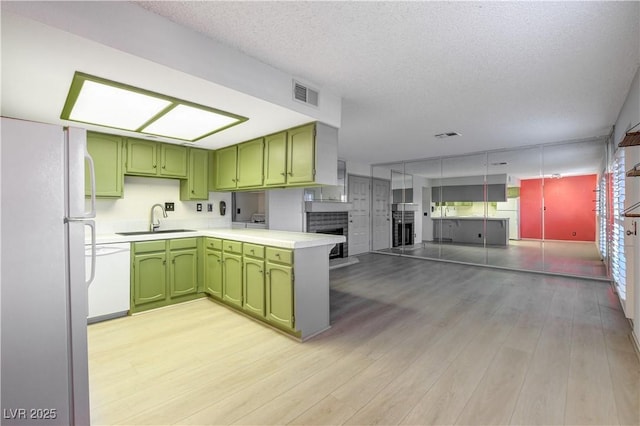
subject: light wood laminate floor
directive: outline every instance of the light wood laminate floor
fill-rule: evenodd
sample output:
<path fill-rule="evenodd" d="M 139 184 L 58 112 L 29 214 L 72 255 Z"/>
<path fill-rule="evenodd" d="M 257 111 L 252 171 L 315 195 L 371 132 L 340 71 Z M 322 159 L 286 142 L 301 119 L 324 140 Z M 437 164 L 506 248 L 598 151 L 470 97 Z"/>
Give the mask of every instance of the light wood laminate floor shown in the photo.
<path fill-rule="evenodd" d="M 640 366 L 629 337 L 629 326 L 609 285 L 603 282 L 506 271 L 368 253 L 356 264 L 331 271 L 331 330 L 302 344 L 206 299 L 89 326 L 90 389 L 93 424 L 243 424 L 358 425 L 373 424 L 515 424 L 566 425 L 640 424 Z"/>
<path fill-rule="evenodd" d="M 441 259 L 450 261 L 527 271 L 538 271 L 553 274 L 577 276 L 606 280 L 607 276 L 606 266 L 602 260 L 595 242 L 567 241 L 510 240 L 508 246 L 492 246 L 484 247 L 480 245 L 428 242 L 424 242 L 410 246 L 404 246 L 381 250 L 381 252 L 433 259 Z"/>

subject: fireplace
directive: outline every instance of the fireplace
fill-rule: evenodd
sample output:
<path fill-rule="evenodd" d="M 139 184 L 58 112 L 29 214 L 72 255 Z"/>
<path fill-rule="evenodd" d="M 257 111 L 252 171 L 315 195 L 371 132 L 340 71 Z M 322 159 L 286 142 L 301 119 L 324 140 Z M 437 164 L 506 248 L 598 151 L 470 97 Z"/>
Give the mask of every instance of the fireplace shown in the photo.
<path fill-rule="evenodd" d="M 392 247 L 414 245 L 414 230 L 415 212 L 411 211 L 394 211 L 392 214 Z"/>
<path fill-rule="evenodd" d="M 348 212 L 307 212 L 307 232 L 328 234 L 335 235 L 341 235 L 348 238 Z M 340 258 L 344 258 L 348 257 L 348 239 L 347 242 L 338 244 L 332 249 L 329 255 L 329 259 Z"/>
<path fill-rule="evenodd" d="M 331 250 L 329 255 L 329 259 L 340 258 L 344 257 L 344 243 L 337 243 Z M 335 228 L 333 229 L 327 229 L 319 231 L 316 231 L 316 233 L 319 233 L 335 235 L 344 235 L 344 228 Z"/>

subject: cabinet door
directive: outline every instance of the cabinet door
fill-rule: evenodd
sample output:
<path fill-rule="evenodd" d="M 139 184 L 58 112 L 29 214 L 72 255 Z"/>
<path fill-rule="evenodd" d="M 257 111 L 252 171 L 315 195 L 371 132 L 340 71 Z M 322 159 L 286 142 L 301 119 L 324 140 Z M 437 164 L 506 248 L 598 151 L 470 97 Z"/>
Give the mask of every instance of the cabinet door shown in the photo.
<path fill-rule="evenodd" d="M 127 139 L 127 150 L 126 167 L 125 171 L 127 174 L 142 175 L 149 175 L 154 176 L 158 174 L 157 167 L 157 148 L 158 144 L 155 142 L 136 139 Z"/>
<path fill-rule="evenodd" d="M 223 253 L 223 300 L 240 308 L 242 307 L 242 259 L 240 255 Z"/>
<path fill-rule="evenodd" d="M 189 149 L 189 167 L 187 180 L 181 181 L 180 196 L 180 200 L 208 200 L 209 196 L 208 179 L 208 151 L 199 149 Z"/>
<path fill-rule="evenodd" d="M 244 257 L 243 262 L 244 307 L 243 305 L 244 310 L 255 314 L 264 317 L 265 313 L 265 286 L 264 261 L 261 260 Z"/>
<path fill-rule="evenodd" d="M 134 256 L 133 265 L 134 269 L 133 290 L 133 299 L 134 305 L 141 305 L 146 303 L 162 301 L 167 298 L 166 283 L 166 256 L 165 252 L 150 253 L 138 254 Z"/>
<path fill-rule="evenodd" d="M 170 273 L 170 297 L 176 297 L 189 294 L 193 294 L 197 292 L 197 249 L 192 249 L 170 251 L 170 263 L 169 267 Z"/>
<path fill-rule="evenodd" d="M 294 328 L 293 284 L 292 267 L 288 266 L 279 265 L 268 262 L 267 265 L 266 290 L 266 318 L 273 323 L 292 329 Z"/>
<path fill-rule="evenodd" d="M 187 178 L 187 148 L 183 146 L 168 144 L 160 144 L 160 175 L 179 178 Z"/>
<path fill-rule="evenodd" d="M 236 177 L 237 163 L 237 146 L 233 146 L 224 148 L 216 151 L 215 173 L 216 175 L 216 189 L 232 189 L 236 188 L 237 176 Z"/>
<path fill-rule="evenodd" d="M 288 137 L 288 158 L 287 183 L 291 184 L 308 183 L 313 182 L 315 173 L 315 124 L 309 125 L 287 131 Z"/>
<path fill-rule="evenodd" d="M 222 282 L 223 278 L 222 269 L 222 252 L 218 250 L 206 249 L 205 252 L 205 293 L 209 294 L 217 298 L 222 299 Z"/>
<path fill-rule="evenodd" d="M 287 170 L 286 166 L 287 156 L 287 132 L 283 132 L 265 137 L 264 160 L 264 185 L 271 186 L 284 185 L 286 182 L 286 174 Z"/>
<path fill-rule="evenodd" d="M 261 138 L 255 140 L 239 144 L 238 146 L 237 171 L 237 187 L 242 188 L 262 186 L 263 182 L 264 140 Z"/>
<path fill-rule="evenodd" d="M 112 198 L 123 196 L 123 145 L 122 138 L 118 136 L 87 132 L 87 149 L 93 160 L 95 173 L 96 197 Z M 88 167 L 85 170 L 85 194 L 90 196 L 90 177 L 88 171 Z"/>

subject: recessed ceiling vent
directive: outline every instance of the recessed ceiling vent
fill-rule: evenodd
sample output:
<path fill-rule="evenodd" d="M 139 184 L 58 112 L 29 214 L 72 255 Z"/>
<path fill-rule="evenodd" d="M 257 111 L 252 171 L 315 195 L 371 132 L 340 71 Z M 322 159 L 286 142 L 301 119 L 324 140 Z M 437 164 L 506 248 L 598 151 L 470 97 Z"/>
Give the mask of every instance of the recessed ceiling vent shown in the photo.
<path fill-rule="evenodd" d="M 434 135 L 437 138 L 442 139 L 457 136 L 461 136 L 461 134 L 457 132 L 444 132 L 446 133 L 442 133 Z"/>
<path fill-rule="evenodd" d="M 294 80 L 293 83 L 293 95 L 294 99 L 305 104 L 317 107 L 318 105 L 318 99 L 319 95 L 318 91 L 305 86 L 298 82 Z"/>

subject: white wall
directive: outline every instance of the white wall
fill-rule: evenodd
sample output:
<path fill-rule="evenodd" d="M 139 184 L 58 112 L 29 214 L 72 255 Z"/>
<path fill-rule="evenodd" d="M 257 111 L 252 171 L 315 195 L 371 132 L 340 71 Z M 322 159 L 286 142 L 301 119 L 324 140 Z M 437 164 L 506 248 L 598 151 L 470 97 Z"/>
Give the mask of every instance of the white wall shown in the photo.
<path fill-rule="evenodd" d="M 175 211 L 167 213 L 168 217 L 163 219 L 160 209 L 156 208 L 156 217 L 160 217 L 160 229 L 185 229 L 231 228 L 231 193 L 222 193 L 210 192 L 208 201 L 180 201 L 179 189 L 180 181 L 176 179 L 150 178 L 143 177 L 125 176 L 124 193 L 124 199 L 96 199 L 96 225 L 98 234 L 128 231 L 148 230 L 150 223 L 150 210 L 152 205 L 158 203 L 173 202 L 175 206 Z M 225 216 L 221 216 L 219 212 L 219 201 L 225 201 L 227 205 L 227 212 Z M 213 204 L 213 212 L 207 212 L 207 203 Z M 196 208 L 197 203 L 202 203 L 202 211 L 197 213 Z"/>
<path fill-rule="evenodd" d="M 300 232 L 305 232 L 306 225 L 304 207 L 304 188 L 293 188 L 291 189 L 274 189 L 267 191 L 265 199 L 267 207 L 266 211 L 267 217 L 268 228 L 274 230 L 278 230 Z"/>
<path fill-rule="evenodd" d="M 624 137 L 626 132 L 633 126 L 640 122 L 640 67 L 635 76 L 624 104 L 621 110 L 615 125 L 614 139 L 615 147 Z M 625 251 L 631 249 L 634 253 L 627 253 L 627 260 L 628 276 L 634 275 L 632 282 L 634 287 L 634 310 L 635 314 L 634 325 L 634 333 L 636 342 L 640 342 L 640 287 L 640 235 L 625 237 Z M 627 208 L 636 202 L 640 202 L 640 177 L 625 179 L 625 191 L 626 197 L 625 204 Z M 625 156 L 626 168 L 629 169 L 640 162 L 640 146 L 625 148 Z M 640 229 L 640 221 L 636 218 L 627 218 L 625 222 L 625 230 Z M 632 131 L 640 131 L 639 125 Z"/>

